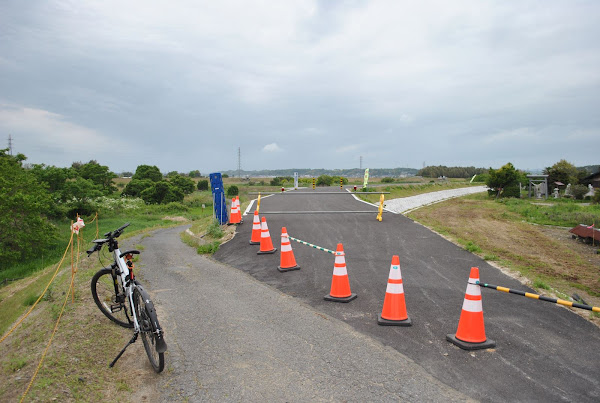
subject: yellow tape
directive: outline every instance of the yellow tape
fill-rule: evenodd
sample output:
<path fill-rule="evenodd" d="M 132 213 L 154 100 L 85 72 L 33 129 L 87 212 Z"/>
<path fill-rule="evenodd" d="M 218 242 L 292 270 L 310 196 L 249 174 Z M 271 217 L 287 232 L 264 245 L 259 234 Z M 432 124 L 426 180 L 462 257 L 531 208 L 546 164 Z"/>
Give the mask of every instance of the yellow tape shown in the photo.
<path fill-rule="evenodd" d="M 539 295 L 526 292 L 525 295 L 527 297 L 535 299 L 539 299 Z"/>
<path fill-rule="evenodd" d="M 497 289 L 498 291 L 502 291 L 508 293 L 510 292 L 510 289 L 505 287 L 498 286 Z"/>

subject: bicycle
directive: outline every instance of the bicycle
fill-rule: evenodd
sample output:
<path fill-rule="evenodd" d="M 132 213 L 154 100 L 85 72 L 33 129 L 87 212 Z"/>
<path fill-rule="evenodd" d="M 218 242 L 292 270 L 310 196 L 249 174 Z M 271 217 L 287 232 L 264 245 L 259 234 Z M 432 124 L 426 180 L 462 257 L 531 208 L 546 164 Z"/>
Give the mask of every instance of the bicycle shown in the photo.
<path fill-rule="evenodd" d="M 164 339 L 164 332 L 160 326 L 154 306 L 147 292 L 135 278 L 133 271 L 133 256 L 141 253 L 137 250 L 120 251 L 117 239 L 130 224 L 127 223 L 114 231 L 104 234 L 105 238 L 93 240 L 94 246 L 87 251 L 88 257 L 95 252 L 101 250 L 106 243 L 114 261 L 110 266 L 100 269 L 93 277 L 91 281 L 91 290 L 94 301 L 104 315 L 117 324 L 126 328 L 133 328 L 134 335 L 108 367 L 113 367 L 128 347 L 135 342 L 140 334 L 150 362 L 154 370 L 159 374 L 164 368 L 164 353 L 167 349 L 167 345 Z"/>

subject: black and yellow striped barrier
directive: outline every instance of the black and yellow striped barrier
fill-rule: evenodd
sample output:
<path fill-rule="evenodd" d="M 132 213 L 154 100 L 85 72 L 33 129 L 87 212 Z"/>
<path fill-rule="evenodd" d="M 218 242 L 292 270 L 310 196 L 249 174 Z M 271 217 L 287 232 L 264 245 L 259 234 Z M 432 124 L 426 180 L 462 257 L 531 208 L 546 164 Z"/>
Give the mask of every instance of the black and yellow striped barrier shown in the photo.
<path fill-rule="evenodd" d="M 553 298 L 531 293 L 490 284 L 478 282 L 476 283 L 482 287 L 489 288 L 508 293 L 524 296 L 530 298 L 554 303 L 565 306 L 589 310 L 595 312 L 600 312 L 600 307 L 595 307 L 583 304 L 576 303 L 569 301 Z"/>

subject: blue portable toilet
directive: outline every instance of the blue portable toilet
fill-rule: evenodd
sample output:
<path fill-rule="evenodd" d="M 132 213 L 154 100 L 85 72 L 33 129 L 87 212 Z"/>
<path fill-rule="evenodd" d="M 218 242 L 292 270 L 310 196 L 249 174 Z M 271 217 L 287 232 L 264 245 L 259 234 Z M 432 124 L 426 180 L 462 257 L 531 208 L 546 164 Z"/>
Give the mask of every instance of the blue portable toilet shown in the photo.
<path fill-rule="evenodd" d="M 213 199 L 214 213 L 215 217 L 219 222 L 222 226 L 228 222 L 228 216 L 226 198 L 224 192 L 224 188 L 221 173 L 210 173 L 209 176 Z"/>

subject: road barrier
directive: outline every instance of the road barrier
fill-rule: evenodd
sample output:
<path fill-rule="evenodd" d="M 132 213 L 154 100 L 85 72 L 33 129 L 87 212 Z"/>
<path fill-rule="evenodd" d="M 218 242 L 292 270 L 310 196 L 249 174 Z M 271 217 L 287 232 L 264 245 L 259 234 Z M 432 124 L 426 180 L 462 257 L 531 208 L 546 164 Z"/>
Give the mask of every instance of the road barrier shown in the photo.
<path fill-rule="evenodd" d="M 367 213 L 372 214 L 375 212 L 371 211 L 352 211 L 346 210 L 348 211 L 278 211 L 266 212 L 262 212 L 262 214 L 338 214 L 349 213 L 356 214 Z"/>
<path fill-rule="evenodd" d="M 330 194 L 340 195 L 353 194 L 349 192 L 339 191 L 341 192 L 286 192 L 283 194 L 288 195 L 332 195 Z M 250 192 L 249 195 L 258 195 L 263 194 L 261 195 L 281 194 L 281 192 Z M 390 192 L 361 192 L 357 194 L 390 194 Z"/>
<path fill-rule="evenodd" d="M 288 238 L 297 242 L 314 248 L 337 256 L 344 254 L 339 252 L 328 249 L 297 239 L 288 235 Z"/>
<path fill-rule="evenodd" d="M 491 284 L 482 283 L 478 280 L 476 284 L 482 287 L 504 292 L 518 295 L 530 298 L 558 304 L 560 305 L 588 310 L 595 312 L 600 312 L 600 307 L 595 307 L 583 304 L 576 303 L 569 301 L 548 297 L 536 294 L 508 288 Z"/>

